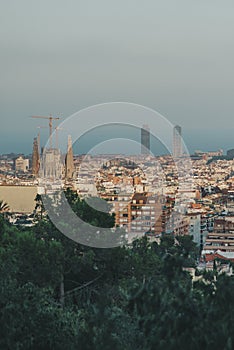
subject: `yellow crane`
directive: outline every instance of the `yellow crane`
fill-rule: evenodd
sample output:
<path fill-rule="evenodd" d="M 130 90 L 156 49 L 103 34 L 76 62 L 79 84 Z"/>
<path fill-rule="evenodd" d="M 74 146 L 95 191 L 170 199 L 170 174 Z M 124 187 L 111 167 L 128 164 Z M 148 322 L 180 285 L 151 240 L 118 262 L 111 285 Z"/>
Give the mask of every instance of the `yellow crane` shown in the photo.
<path fill-rule="evenodd" d="M 50 149 L 52 149 L 52 136 L 53 124 L 53 120 L 58 120 L 61 118 L 59 117 L 54 117 L 50 115 L 51 116 L 31 116 L 31 118 L 37 118 L 50 120 L 49 121 L 50 136 L 49 139 L 50 145 Z"/>

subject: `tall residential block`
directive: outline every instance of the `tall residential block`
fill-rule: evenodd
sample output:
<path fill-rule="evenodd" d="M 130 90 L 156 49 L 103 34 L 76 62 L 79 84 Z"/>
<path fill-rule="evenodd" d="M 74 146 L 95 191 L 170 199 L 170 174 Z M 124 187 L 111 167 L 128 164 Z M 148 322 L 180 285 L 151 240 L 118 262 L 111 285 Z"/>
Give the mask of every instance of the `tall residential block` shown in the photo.
<path fill-rule="evenodd" d="M 150 130 L 148 126 L 149 125 L 143 125 L 143 127 L 141 129 L 141 154 L 145 154 L 146 155 L 150 154 Z"/>
<path fill-rule="evenodd" d="M 173 132 L 173 156 L 174 158 L 178 158 L 182 156 L 183 152 L 182 151 L 182 131 L 181 127 L 177 125 L 177 126 L 174 127 Z"/>
<path fill-rule="evenodd" d="M 29 168 L 29 159 L 25 159 L 21 156 L 16 159 L 15 160 L 15 170 L 18 171 L 23 172 L 27 172 Z"/>

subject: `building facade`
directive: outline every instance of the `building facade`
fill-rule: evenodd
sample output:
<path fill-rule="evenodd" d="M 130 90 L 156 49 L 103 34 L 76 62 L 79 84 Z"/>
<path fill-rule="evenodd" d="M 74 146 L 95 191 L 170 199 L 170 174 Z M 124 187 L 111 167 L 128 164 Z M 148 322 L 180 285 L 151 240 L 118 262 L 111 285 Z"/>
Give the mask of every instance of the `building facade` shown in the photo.
<path fill-rule="evenodd" d="M 25 159 L 21 156 L 16 159 L 15 160 L 15 171 L 23 172 L 27 172 L 29 169 L 29 159 Z"/>

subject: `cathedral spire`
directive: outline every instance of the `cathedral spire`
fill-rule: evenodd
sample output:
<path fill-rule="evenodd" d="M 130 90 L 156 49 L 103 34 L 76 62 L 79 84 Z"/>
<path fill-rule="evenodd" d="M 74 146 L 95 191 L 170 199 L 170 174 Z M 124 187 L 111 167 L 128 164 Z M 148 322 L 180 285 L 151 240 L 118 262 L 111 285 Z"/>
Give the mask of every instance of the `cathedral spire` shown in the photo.
<path fill-rule="evenodd" d="M 38 142 L 37 138 L 34 138 L 33 146 L 32 163 L 32 175 L 36 177 L 37 177 L 39 173 L 40 161 L 39 151 L 38 146 Z"/>
<path fill-rule="evenodd" d="M 66 156 L 65 161 L 65 177 L 68 181 L 68 179 L 73 179 L 74 173 L 74 161 L 73 157 L 72 140 L 70 134 L 68 137 L 68 147 Z"/>

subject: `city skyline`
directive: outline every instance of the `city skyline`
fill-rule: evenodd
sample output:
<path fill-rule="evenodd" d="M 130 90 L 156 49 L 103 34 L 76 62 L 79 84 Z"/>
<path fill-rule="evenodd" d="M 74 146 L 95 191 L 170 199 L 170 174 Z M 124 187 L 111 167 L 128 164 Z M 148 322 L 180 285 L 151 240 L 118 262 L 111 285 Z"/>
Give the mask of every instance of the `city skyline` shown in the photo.
<path fill-rule="evenodd" d="M 181 127 L 183 131 L 182 139 L 190 154 L 194 154 L 195 151 L 200 150 L 204 152 L 208 152 L 222 150 L 226 154 L 227 151 L 234 148 L 234 139 L 232 135 L 232 130 L 227 130 L 231 137 L 226 138 L 226 142 L 221 139 L 223 138 L 216 138 L 216 146 L 212 141 L 214 136 L 207 130 L 194 131 L 189 133 L 188 131 Z M 46 145 L 49 139 L 48 136 L 48 132 L 46 124 L 41 128 L 45 128 L 43 132 L 42 129 L 38 135 L 37 127 L 31 124 L 31 134 L 27 135 L 27 139 L 23 138 L 8 144 L 1 145 L 0 150 L 0 154 L 8 154 L 12 153 L 19 154 L 23 154 L 27 155 L 32 153 L 32 143 L 33 137 L 39 137 L 41 146 Z M 86 154 L 95 146 L 102 143 L 103 141 L 108 140 L 109 134 L 109 129 L 105 138 L 102 131 L 98 128 L 89 131 L 87 134 L 81 136 L 73 145 L 75 154 Z M 124 134 L 124 138 L 127 139 L 136 141 L 139 145 L 139 152 L 141 152 L 141 129 L 134 132 L 134 128 L 130 128 L 119 126 L 119 130 L 117 126 L 115 131 L 111 131 L 113 138 L 120 137 Z M 160 141 L 151 135 L 151 150 L 155 155 L 168 154 L 169 152 L 161 143 Z M 136 148 L 130 145 L 129 152 L 125 152 L 126 150 L 125 145 L 123 145 L 123 152 L 119 153 L 135 154 Z M 54 134 L 54 144 L 59 141 L 59 136 Z M 115 153 L 115 148 L 110 149 L 110 153 Z M 103 128 L 108 128 L 108 126 L 103 126 Z M 173 140 L 173 133 L 171 139 Z"/>
<path fill-rule="evenodd" d="M 192 349 L 232 349 L 234 344 L 233 320 L 234 258 L 234 68 L 234 0 L 163 0 L 75 1 L 49 0 L 0 1 L 0 43 L 1 49 L 0 72 L 0 243 L 1 349 L 117 349 Z"/>

